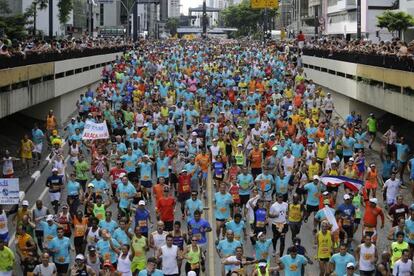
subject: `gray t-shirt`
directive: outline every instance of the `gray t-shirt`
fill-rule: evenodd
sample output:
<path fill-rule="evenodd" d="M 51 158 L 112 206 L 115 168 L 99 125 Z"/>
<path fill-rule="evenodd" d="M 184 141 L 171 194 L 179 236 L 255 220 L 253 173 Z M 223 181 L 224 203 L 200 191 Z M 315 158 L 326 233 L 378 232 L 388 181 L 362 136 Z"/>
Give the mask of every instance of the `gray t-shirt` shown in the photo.
<path fill-rule="evenodd" d="M 34 275 L 48 276 L 52 276 L 55 271 L 56 273 L 56 267 L 54 263 L 49 263 L 47 267 L 46 267 L 42 264 L 37 265 L 33 271 Z"/>

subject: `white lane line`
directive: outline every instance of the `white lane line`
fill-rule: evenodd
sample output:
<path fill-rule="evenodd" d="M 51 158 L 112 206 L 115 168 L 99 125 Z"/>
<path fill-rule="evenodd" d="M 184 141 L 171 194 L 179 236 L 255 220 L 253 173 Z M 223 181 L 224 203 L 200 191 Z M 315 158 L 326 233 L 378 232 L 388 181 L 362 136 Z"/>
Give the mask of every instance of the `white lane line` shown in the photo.
<path fill-rule="evenodd" d="M 216 274 L 215 267 L 215 248 L 214 233 L 215 233 L 213 224 L 211 225 L 212 231 L 208 232 L 208 270 L 209 274 L 207 275 L 214 275 Z M 212 224 L 216 222 L 213 219 L 213 198 L 214 194 L 213 190 L 211 172 L 209 167 L 209 171 L 207 180 L 207 184 L 208 202 L 207 202 L 209 210 L 208 211 L 208 221 Z"/>

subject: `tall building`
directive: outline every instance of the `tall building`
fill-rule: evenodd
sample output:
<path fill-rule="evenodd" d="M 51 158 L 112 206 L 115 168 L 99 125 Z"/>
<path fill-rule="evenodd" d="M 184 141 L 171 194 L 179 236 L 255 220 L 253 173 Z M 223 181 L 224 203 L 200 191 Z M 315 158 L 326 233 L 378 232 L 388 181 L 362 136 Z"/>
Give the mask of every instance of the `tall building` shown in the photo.
<path fill-rule="evenodd" d="M 412 0 L 399 0 L 399 10 L 403 11 L 409 14 L 414 15 L 414 1 Z M 408 42 L 414 40 L 414 28 L 412 27 L 408 28 L 404 33 L 404 40 Z"/>
<path fill-rule="evenodd" d="M 180 0 L 168 0 L 168 17 L 172 17 L 176 18 L 180 16 Z"/>

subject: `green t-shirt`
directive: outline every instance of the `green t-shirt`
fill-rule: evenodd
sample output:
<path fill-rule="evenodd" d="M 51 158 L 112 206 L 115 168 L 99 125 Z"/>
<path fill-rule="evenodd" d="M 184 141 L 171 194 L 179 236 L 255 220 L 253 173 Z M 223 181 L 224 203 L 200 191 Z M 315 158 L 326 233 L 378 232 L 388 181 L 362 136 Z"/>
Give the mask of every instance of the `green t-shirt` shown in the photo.
<path fill-rule="evenodd" d="M 367 127 L 369 132 L 376 132 L 377 130 L 377 123 L 376 119 L 370 117 L 369 119 L 368 117 L 367 123 Z"/>
<path fill-rule="evenodd" d="M 86 161 L 82 161 L 80 162 L 76 162 L 74 166 L 75 167 L 76 177 L 77 179 L 82 180 L 87 180 L 88 178 L 89 165 Z"/>
<path fill-rule="evenodd" d="M 0 250 L 0 272 L 7 272 L 13 270 L 14 260 L 15 262 L 15 257 L 11 249 L 6 246 L 5 245 L 3 250 Z"/>

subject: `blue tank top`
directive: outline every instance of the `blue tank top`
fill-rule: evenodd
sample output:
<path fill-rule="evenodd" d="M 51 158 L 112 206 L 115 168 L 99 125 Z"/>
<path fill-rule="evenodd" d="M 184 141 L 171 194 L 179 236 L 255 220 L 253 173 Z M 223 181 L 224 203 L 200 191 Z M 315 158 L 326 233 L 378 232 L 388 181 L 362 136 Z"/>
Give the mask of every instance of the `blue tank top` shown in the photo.
<path fill-rule="evenodd" d="M 183 236 L 174 236 L 173 239 L 173 244 L 180 248 L 182 251 L 184 244 L 184 240 Z"/>
<path fill-rule="evenodd" d="M 148 233 L 148 224 L 149 212 L 145 209 L 143 210 L 137 209 L 135 215 L 135 220 L 136 226 L 140 226 L 141 232 L 144 233 Z"/>
<path fill-rule="evenodd" d="M 255 211 L 255 225 L 258 227 L 265 227 L 265 222 L 267 214 L 266 209 L 264 208 L 260 208 Z"/>

